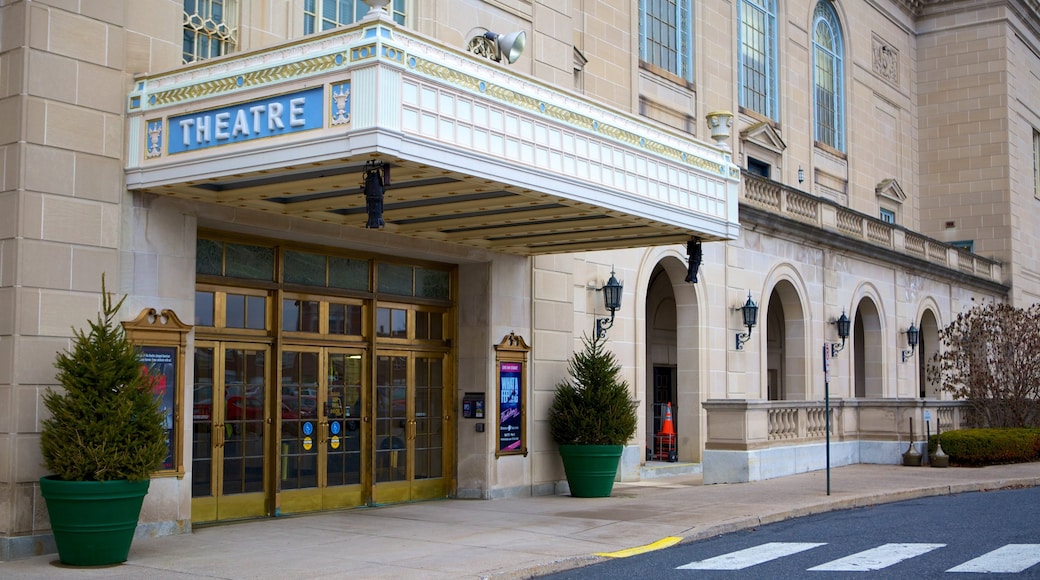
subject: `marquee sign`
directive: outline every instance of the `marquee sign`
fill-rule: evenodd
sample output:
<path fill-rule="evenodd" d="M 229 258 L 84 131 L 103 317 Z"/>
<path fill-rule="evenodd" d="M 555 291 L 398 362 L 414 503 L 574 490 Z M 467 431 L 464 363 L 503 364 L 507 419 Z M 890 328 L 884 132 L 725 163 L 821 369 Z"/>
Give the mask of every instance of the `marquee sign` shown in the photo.
<path fill-rule="evenodd" d="M 310 89 L 237 104 L 225 107 L 175 116 L 168 118 L 167 151 L 171 154 L 193 151 L 226 144 L 282 135 L 323 127 L 323 86 Z"/>

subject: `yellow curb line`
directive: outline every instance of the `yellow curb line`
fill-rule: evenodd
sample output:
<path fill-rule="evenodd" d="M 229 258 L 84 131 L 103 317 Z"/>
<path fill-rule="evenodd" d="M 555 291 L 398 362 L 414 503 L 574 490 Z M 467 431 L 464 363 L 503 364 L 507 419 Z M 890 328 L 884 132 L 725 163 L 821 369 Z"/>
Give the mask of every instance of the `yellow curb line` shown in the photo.
<path fill-rule="evenodd" d="M 597 553 L 593 555 L 612 558 L 623 558 L 641 554 L 673 546 L 679 543 L 683 539 L 680 537 L 667 537 L 653 543 L 642 546 L 635 547 L 613 552 Z"/>

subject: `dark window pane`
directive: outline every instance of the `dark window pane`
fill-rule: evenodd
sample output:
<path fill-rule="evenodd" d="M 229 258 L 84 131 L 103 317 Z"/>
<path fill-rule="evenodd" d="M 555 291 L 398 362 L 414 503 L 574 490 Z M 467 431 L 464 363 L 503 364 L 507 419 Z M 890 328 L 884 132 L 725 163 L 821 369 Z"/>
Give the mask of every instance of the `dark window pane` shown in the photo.
<path fill-rule="evenodd" d="M 197 239 L 196 248 L 196 272 L 199 274 L 220 276 L 223 272 L 222 264 L 223 262 L 223 243 L 205 239 Z"/>
<path fill-rule="evenodd" d="M 282 328 L 283 331 L 296 331 L 299 327 L 299 306 L 298 301 L 290 299 L 283 299 Z"/>
<path fill-rule="evenodd" d="M 377 336 L 393 338 L 407 338 L 407 311 L 399 309 L 377 308 L 376 318 L 377 332 Z"/>
<path fill-rule="evenodd" d="M 429 312 L 416 312 L 416 334 L 415 339 L 430 339 L 430 327 L 429 329 L 430 321 L 430 313 Z"/>
<path fill-rule="evenodd" d="M 323 255 L 290 251 L 285 251 L 285 261 L 284 282 L 289 283 L 323 287 L 326 285 L 326 259 Z"/>
<path fill-rule="evenodd" d="M 229 277 L 259 280 L 273 280 L 274 268 L 274 249 L 266 247 L 227 243 L 225 247 L 227 267 L 224 274 Z"/>
<path fill-rule="evenodd" d="M 214 292 L 209 292 L 197 291 L 195 294 L 195 325 L 211 327 L 214 326 Z"/>
<path fill-rule="evenodd" d="M 360 305 L 350 305 L 347 307 L 346 326 L 346 330 L 345 334 L 359 336 L 363 335 L 362 322 L 362 309 Z"/>
<path fill-rule="evenodd" d="M 353 335 L 358 336 L 362 335 L 361 322 L 361 307 L 358 305 L 348 305 L 331 303 L 329 306 L 329 333 L 340 335 Z"/>
<path fill-rule="evenodd" d="M 404 310 L 393 309 L 391 312 L 391 338 L 407 338 L 407 312 Z"/>
<path fill-rule="evenodd" d="M 397 295 L 410 296 L 413 294 L 413 268 L 409 266 L 403 266 L 391 264 L 378 264 L 378 291 Z"/>
<path fill-rule="evenodd" d="M 428 338 L 434 340 L 442 340 L 444 336 L 443 331 L 443 313 L 429 313 L 430 321 Z"/>
<path fill-rule="evenodd" d="M 225 326 L 228 328 L 245 328 L 245 296 L 234 294 L 226 294 L 226 315 Z"/>
<path fill-rule="evenodd" d="M 266 298 L 258 296 L 251 296 L 247 298 L 247 319 L 246 328 L 263 330 L 266 329 Z"/>
<path fill-rule="evenodd" d="M 376 334 L 380 337 L 389 337 L 391 332 L 390 325 L 390 309 L 386 308 L 376 308 Z"/>
<path fill-rule="evenodd" d="M 316 301 L 302 301 L 300 304 L 300 332 L 306 332 L 317 333 L 319 330 L 319 314 L 320 304 Z"/>
<path fill-rule="evenodd" d="M 368 291 L 369 287 L 368 261 L 343 258 L 329 257 L 329 276 L 328 286 L 334 288 Z"/>
<path fill-rule="evenodd" d="M 450 296 L 450 279 L 449 272 L 429 269 L 418 268 L 415 270 L 416 282 L 416 296 L 428 298 L 448 299 Z"/>
<path fill-rule="evenodd" d="M 330 303 L 329 308 L 329 333 L 340 335 L 345 334 L 346 325 L 345 320 L 345 315 L 346 305 Z"/>

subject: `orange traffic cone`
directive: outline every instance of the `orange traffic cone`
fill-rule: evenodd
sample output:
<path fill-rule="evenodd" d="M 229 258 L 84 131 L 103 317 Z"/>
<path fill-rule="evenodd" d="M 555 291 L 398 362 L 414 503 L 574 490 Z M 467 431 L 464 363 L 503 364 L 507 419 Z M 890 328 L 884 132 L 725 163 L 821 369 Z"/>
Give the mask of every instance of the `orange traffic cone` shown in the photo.
<path fill-rule="evenodd" d="M 660 460 L 665 460 L 671 462 L 677 462 L 676 436 L 672 414 L 671 403 L 666 404 L 662 422 L 661 430 L 655 435 L 655 449 L 654 458 Z"/>
<path fill-rule="evenodd" d="M 666 406 L 661 429 L 658 435 L 675 435 L 675 433 L 672 415 L 671 403 L 669 401 Z"/>

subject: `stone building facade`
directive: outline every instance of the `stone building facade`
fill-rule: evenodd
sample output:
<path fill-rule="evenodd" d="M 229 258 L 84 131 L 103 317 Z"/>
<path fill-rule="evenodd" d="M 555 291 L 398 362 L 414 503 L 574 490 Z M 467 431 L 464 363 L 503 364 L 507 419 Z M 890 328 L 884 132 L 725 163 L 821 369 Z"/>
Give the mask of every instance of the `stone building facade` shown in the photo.
<path fill-rule="evenodd" d="M 170 459 L 153 479 L 138 533 L 171 534 L 208 522 L 441 497 L 484 498 L 565 492 L 564 474 L 544 417 L 569 355 L 605 316 L 608 345 L 622 364 L 643 418 L 617 477 L 632 481 L 672 468 L 703 471 L 706 482 L 746 481 L 823 468 L 823 447 L 833 445 L 832 463 L 896 463 L 908 443 L 923 439 L 920 424 L 958 426 L 958 408 L 923 371 L 940 329 L 964 309 L 993 300 L 1026 306 L 1040 300 L 1040 11 L 1027 0 L 737 0 L 730 2 L 501 1 L 143 0 L 132 2 L 0 1 L 0 561 L 51 549 L 46 511 L 39 496 L 41 394 L 54 385 L 53 356 L 99 307 L 101 272 L 126 301 L 123 319 L 135 340 L 169 357 Z M 669 466 L 655 438 L 666 402 L 673 408 L 678 463 Z M 612 274 L 625 285 L 619 310 L 606 312 L 600 290 Z M 755 327 L 744 327 L 740 309 L 750 299 L 759 307 Z M 851 334 L 841 341 L 833 322 L 845 314 Z M 918 345 L 907 344 L 910 326 L 920 331 Z M 381 215 L 365 197 L 378 192 Z"/>

